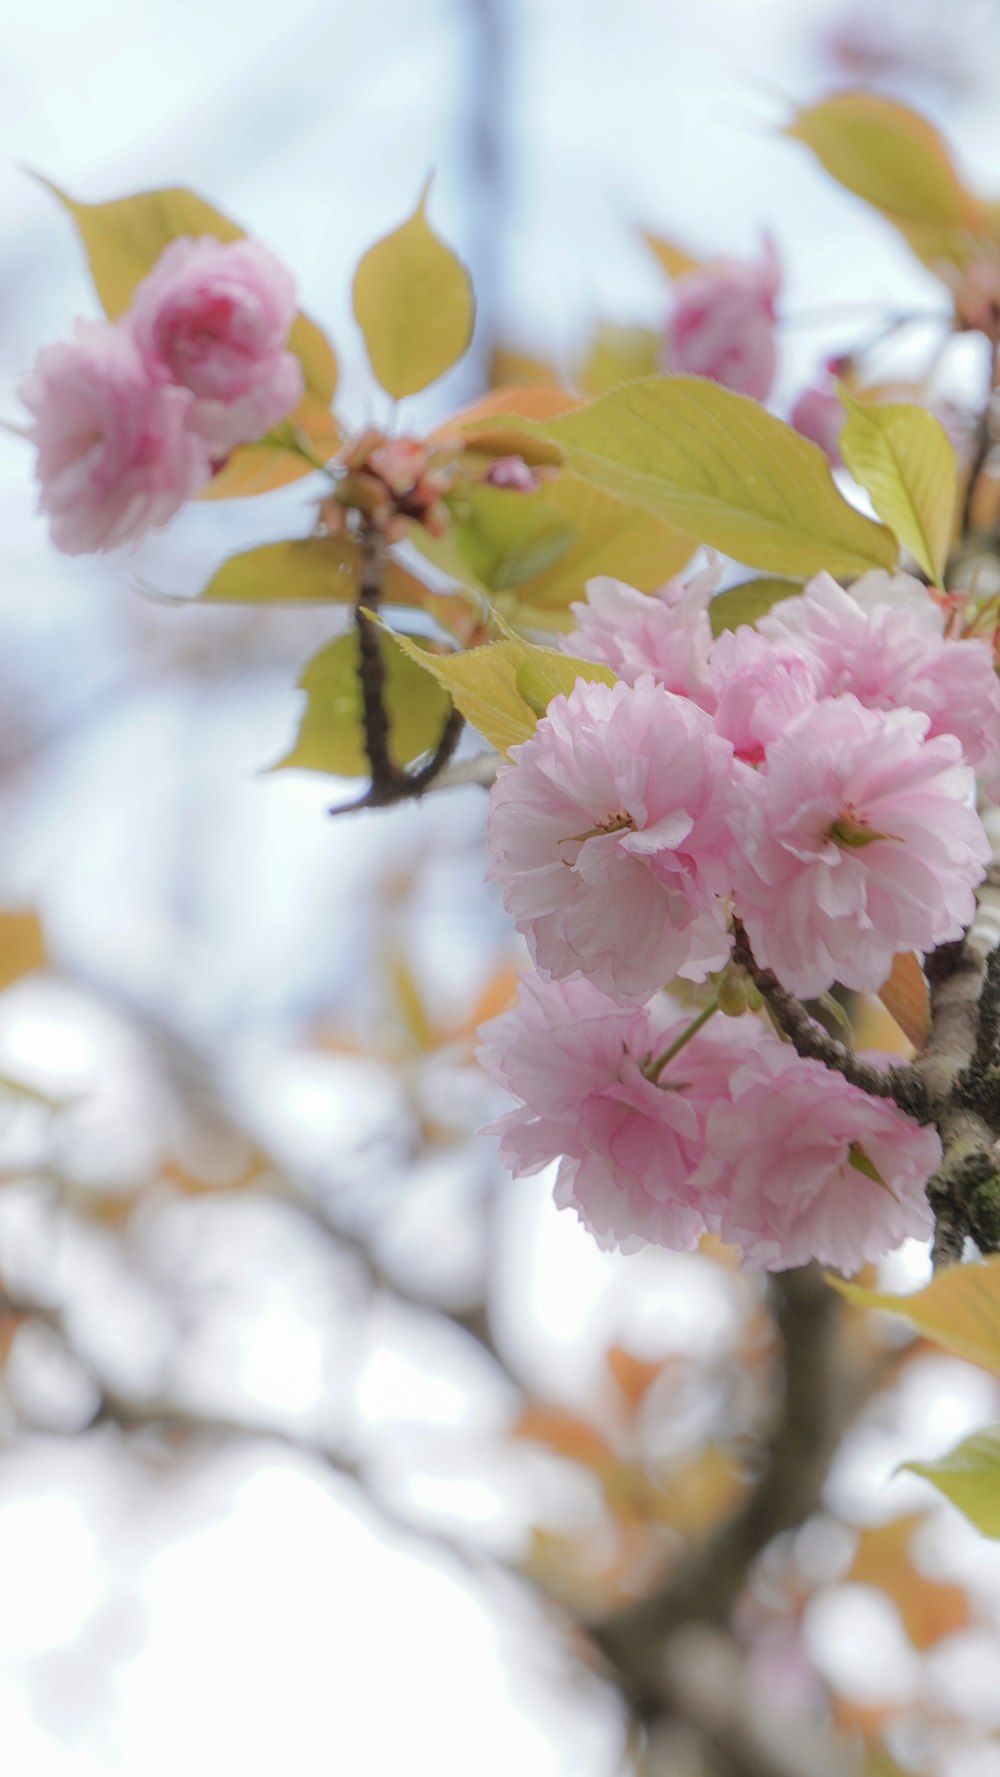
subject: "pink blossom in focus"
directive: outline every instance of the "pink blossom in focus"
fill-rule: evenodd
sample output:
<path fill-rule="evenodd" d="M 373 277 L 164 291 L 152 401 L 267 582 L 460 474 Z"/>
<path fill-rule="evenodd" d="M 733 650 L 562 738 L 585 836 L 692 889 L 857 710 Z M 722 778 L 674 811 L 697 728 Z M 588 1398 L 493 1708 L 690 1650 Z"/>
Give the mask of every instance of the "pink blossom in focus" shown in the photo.
<path fill-rule="evenodd" d="M 737 756 L 754 765 L 763 761 L 767 745 L 780 738 L 793 720 L 813 707 L 817 699 L 817 677 L 810 661 L 793 646 L 770 640 L 745 624 L 732 631 L 722 631 L 713 648 L 710 671 L 717 698 L 715 721 L 717 731 L 732 743 Z"/>
<path fill-rule="evenodd" d="M 708 607 L 722 570 L 714 563 L 686 582 L 675 578 L 649 595 L 604 575 L 587 581 L 587 601 L 570 606 L 577 623 L 573 631 L 559 639 L 564 649 L 576 657 L 600 661 L 612 667 L 619 678 L 632 685 L 643 673 L 649 673 L 668 690 L 687 697 L 710 712 L 716 703 L 708 664 L 713 642 Z"/>
<path fill-rule="evenodd" d="M 210 479 L 211 467 L 205 442 L 187 427 L 193 399 L 184 389 L 158 386 L 150 378 L 130 333 L 120 324 L 78 322 L 73 340 L 44 347 L 18 393 L 33 418 L 27 434 L 38 447 L 37 474 L 40 487 L 40 509 L 49 516 L 51 538 L 57 548 L 68 554 L 110 550 L 165 524 Z"/>
<path fill-rule="evenodd" d="M 676 283 L 676 301 L 662 344 L 660 366 L 665 372 L 706 376 L 730 389 L 764 401 L 771 389 L 777 362 L 775 339 L 775 301 L 780 283 L 780 266 L 773 241 L 767 237 L 758 263 L 727 262 L 690 273 Z"/>
<path fill-rule="evenodd" d="M 800 1058 L 790 1046 L 768 1037 L 749 1052 L 707 1117 L 705 1160 L 695 1182 L 709 1192 L 729 1193 L 720 1225 L 723 1239 L 738 1248 L 749 1268 L 778 1270 L 816 1261 L 850 1274 L 899 1245 L 905 1238 L 928 1239 L 933 1231 L 933 1218 L 924 1189 L 942 1156 L 938 1131 L 916 1125 L 889 1100 L 871 1098 L 821 1063 Z"/>
<path fill-rule="evenodd" d="M 729 887 L 727 817 L 743 768 L 703 711 L 644 677 L 634 687 L 577 682 L 570 696 L 554 698 L 531 740 L 512 750 L 511 763 L 502 766 L 492 792 L 486 839 L 495 860 L 489 878 L 503 883 L 504 904 L 525 937 L 540 975 L 565 981 L 581 973 L 620 1004 L 640 1004 L 679 972 L 698 978 L 725 962 L 731 943 L 718 895 Z"/>
<path fill-rule="evenodd" d="M 888 976 L 894 955 L 903 950 L 927 951 L 940 942 L 958 938 L 976 910 L 974 892 L 991 854 L 979 816 L 967 804 L 974 780 L 952 735 L 926 739 L 927 717 L 912 710 L 873 711 L 847 695 L 818 703 L 767 750 L 765 769 L 744 779 L 744 794 L 730 820 L 736 844 L 733 856 L 734 901 L 758 960 L 774 970 L 788 989 L 807 998 L 823 992 L 836 980 L 859 991 L 875 991 Z"/>
<path fill-rule="evenodd" d="M 262 437 L 269 428 L 288 416 L 302 397 L 304 381 L 300 362 L 286 347 L 296 308 L 294 279 L 263 245 L 245 238 L 225 244 L 211 237 L 185 238 L 173 240 L 132 296 L 131 323 L 139 348 L 154 373 L 189 389 L 198 399 L 193 421 L 204 437 L 222 450 Z"/>
<path fill-rule="evenodd" d="M 661 994 L 645 1009 L 622 1009 L 587 982 L 548 983 L 530 975 L 521 982 L 515 1006 L 483 1026 L 479 1058 L 487 1074 L 523 1102 L 491 1127 L 501 1137 L 500 1154 L 517 1177 L 534 1174 L 559 1158 L 555 1195 L 558 1206 L 574 1208 L 601 1248 L 634 1252 L 647 1242 L 689 1251 L 709 1226 L 718 1228 L 725 1192 L 692 1188 L 690 1180 L 704 1153 L 704 1125 L 711 1106 L 727 1089 L 728 1079 L 763 1033 L 755 1020 L 715 1020 L 687 1044 L 653 1084 L 641 1069 L 689 1027 L 694 1014 Z"/>
<path fill-rule="evenodd" d="M 795 430 L 821 448 L 833 467 L 841 467 L 843 463 L 839 443 L 845 420 L 844 407 L 835 388 L 818 384 L 809 387 L 800 393 L 791 410 L 790 421 Z"/>
<path fill-rule="evenodd" d="M 981 637 L 954 641 L 943 636 L 944 613 L 917 580 L 873 571 L 846 592 L 826 573 L 816 577 L 799 597 L 780 602 L 759 623 L 759 632 L 769 640 L 797 647 L 813 665 L 820 695 L 835 696 L 848 691 L 872 709 L 913 708 L 930 717 L 929 735 L 952 734 L 958 738 L 967 762 L 979 773 L 990 796 L 1000 796 L 1000 688 L 990 643 Z"/>

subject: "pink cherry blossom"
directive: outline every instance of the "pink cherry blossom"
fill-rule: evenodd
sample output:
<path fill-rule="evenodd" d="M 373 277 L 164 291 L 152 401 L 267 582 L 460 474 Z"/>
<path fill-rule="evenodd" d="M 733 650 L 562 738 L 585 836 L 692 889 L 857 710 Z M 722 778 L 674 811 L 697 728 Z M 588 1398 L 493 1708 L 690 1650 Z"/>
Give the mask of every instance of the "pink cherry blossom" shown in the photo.
<path fill-rule="evenodd" d="M 739 1249 L 748 1268 L 778 1270 L 818 1261 L 850 1274 L 899 1245 L 905 1238 L 929 1239 L 934 1225 L 924 1188 L 942 1158 L 938 1131 L 914 1124 L 888 1100 L 869 1097 L 818 1061 L 804 1060 L 778 1039 L 767 1039 L 750 1050 L 707 1115 L 706 1157 L 694 1181 L 702 1190 L 727 1194 L 720 1227 L 723 1239 Z"/>
<path fill-rule="evenodd" d="M 953 735 L 926 739 L 928 717 L 912 710 L 869 711 L 851 695 L 825 700 L 792 723 L 786 734 L 767 749 L 764 771 L 743 779 L 743 796 L 730 819 L 736 844 L 732 858 L 734 903 L 759 961 L 773 969 L 787 988 L 806 997 L 824 992 L 834 980 L 862 992 L 879 988 L 899 951 L 924 950 L 960 936 L 975 911 L 974 887 L 981 881 L 991 851 L 979 817 L 968 804 L 974 781 Z"/>
<path fill-rule="evenodd" d="M 758 623 L 761 635 L 797 647 L 814 666 L 820 696 L 849 692 L 871 709 L 914 708 L 930 717 L 929 734 L 955 734 L 969 763 L 980 775 L 989 794 L 1000 795 L 1000 686 L 989 641 L 979 638 L 953 640 L 943 637 L 944 613 L 919 583 L 906 576 L 892 577 L 874 570 L 846 592 L 826 573 L 809 582 L 801 596 L 780 602 Z"/>
<path fill-rule="evenodd" d="M 619 678 L 632 685 L 643 673 L 649 673 L 668 690 L 687 697 L 709 711 L 716 704 L 709 671 L 712 636 L 708 607 L 722 571 L 714 562 L 687 581 L 673 579 L 651 594 L 642 593 L 621 581 L 601 576 L 586 582 L 587 600 L 570 606 L 577 623 L 573 631 L 559 639 L 565 650 L 579 658 L 601 661 L 611 666 Z"/>
<path fill-rule="evenodd" d="M 708 1228 L 719 1226 L 726 1190 L 692 1188 L 691 1179 L 704 1154 L 704 1125 L 710 1109 L 762 1033 L 756 1019 L 717 1019 L 689 1041 L 654 1082 L 642 1070 L 690 1027 L 694 1014 L 662 994 L 643 1009 L 622 1009 L 587 982 L 548 983 L 530 975 L 521 982 L 515 1006 L 483 1027 L 479 1057 L 487 1075 L 522 1101 L 520 1107 L 500 1118 L 491 1131 L 500 1135 L 500 1155 L 516 1176 L 531 1175 L 559 1159 L 555 1196 L 558 1207 L 573 1208 L 601 1247 L 633 1252 L 648 1243 L 689 1251 Z"/>
<path fill-rule="evenodd" d="M 295 312 L 295 286 L 291 275 L 263 245 L 243 238 L 226 244 L 210 237 L 172 241 L 132 297 L 131 322 L 139 348 L 155 373 L 190 390 L 198 399 L 194 422 L 205 437 L 221 450 L 258 438 L 293 410 L 302 396 L 304 381 L 300 362 L 286 347 Z"/>
<path fill-rule="evenodd" d="M 757 264 L 726 262 L 692 272 L 677 282 L 675 307 L 668 323 L 661 350 L 661 368 L 667 372 L 705 376 L 735 391 L 764 401 L 770 391 L 776 370 L 775 301 L 780 282 L 780 266 L 773 241 L 767 236 L 761 258 Z"/>
<path fill-rule="evenodd" d="M 818 679 L 809 660 L 796 647 L 769 640 L 744 624 L 735 631 L 724 631 L 716 640 L 711 659 L 711 674 L 718 701 L 715 713 L 716 730 L 732 743 L 737 756 L 755 765 L 764 759 L 766 746 L 780 738 L 792 721 L 816 704 Z"/>
<path fill-rule="evenodd" d="M 839 443 L 845 420 L 845 411 L 837 390 L 832 385 L 816 384 L 804 389 L 797 398 L 790 413 L 790 422 L 795 430 L 821 448 L 833 467 L 842 467 L 843 461 Z"/>
<path fill-rule="evenodd" d="M 154 384 L 128 331 L 118 324 L 79 322 L 72 340 L 45 347 L 18 392 L 33 418 L 27 434 L 38 447 L 37 471 L 41 510 L 48 515 L 52 542 L 68 554 L 110 550 L 167 523 L 210 477 L 211 467 L 205 442 L 188 428 L 192 398 L 185 390 Z"/>
<path fill-rule="evenodd" d="M 718 893 L 727 890 L 729 836 L 726 822 L 740 770 L 728 743 L 715 734 L 709 717 L 688 700 L 673 696 L 646 676 L 633 687 L 578 682 L 569 697 L 556 696 L 531 739 L 515 749 L 493 786 L 486 839 L 495 860 L 489 878 L 503 883 L 505 906 L 526 938 L 534 963 L 544 978 L 565 980 L 582 973 L 621 1004 L 640 1004 L 678 972 L 701 978 L 706 970 L 722 966 L 731 945 Z"/>

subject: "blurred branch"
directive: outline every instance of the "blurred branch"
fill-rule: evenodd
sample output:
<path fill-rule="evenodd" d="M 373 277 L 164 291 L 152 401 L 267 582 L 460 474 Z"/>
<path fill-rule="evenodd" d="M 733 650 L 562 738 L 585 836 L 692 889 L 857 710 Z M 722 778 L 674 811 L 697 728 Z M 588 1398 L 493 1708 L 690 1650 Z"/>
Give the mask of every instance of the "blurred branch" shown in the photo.
<path fill-rule="evenodd" d="M 773 1287 L 774 1310 L 783 1352 L 783 1383 L 780 1409 L 753 1488 L 741 1509 L 676 1567 L 659 1590 L 616 1613 L 592 1629 L 592 1636 L 639 1716 L 654 1717 L 666 1706 L 663 1660 L 667 1643 L 683 1626 L 698 1622 L 725 1628 L 754 1561 L 777 1534 L 798 1526 L 818 1508 L 830 1460 L 860 1401 L 858 1390 L 845 1387 L 834 1335 L 838 1311 L 837 1299 L 814 1266 L 776 1277 Z"/>

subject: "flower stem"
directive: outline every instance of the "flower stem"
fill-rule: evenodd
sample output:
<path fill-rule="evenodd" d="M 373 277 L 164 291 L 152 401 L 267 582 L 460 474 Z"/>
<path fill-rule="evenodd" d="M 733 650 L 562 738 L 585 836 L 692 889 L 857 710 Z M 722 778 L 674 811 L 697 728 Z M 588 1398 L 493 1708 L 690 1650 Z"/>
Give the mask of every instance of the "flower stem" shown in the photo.
<path fill-rule="evenodd" d="M 665 1067 L 692 1039 L 699 1032 L 718 1009 L 719 1002 L 716 996 L 681 1034 L 659 1057 L 645 1065 L 642 1071 L 651 1082 L 656 1084 Z"/>

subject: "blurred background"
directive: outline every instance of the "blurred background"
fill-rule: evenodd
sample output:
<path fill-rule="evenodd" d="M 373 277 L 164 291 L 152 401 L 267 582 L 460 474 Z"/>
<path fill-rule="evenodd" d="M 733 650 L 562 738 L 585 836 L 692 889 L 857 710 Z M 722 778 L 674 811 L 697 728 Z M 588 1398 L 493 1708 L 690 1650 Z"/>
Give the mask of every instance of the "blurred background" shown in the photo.
<path fill-rule="evenodd" d="M 734 1273 L 721 1250 L 610 1259 L 551 1204 L 546 1178 L 511 1184 L 476 1128 L 504 1107 L 471 1065 L 474 1023 L 504 1003 L 522 955 L 483 876 L 484 795 L 472 786 L 385 814 L 328 820 L 353 787 L 301 772 L 266 774 L 295 733 L 299 667 L 343 622 L 336 611 L 185 608 L 228 552 L 311 526 L 311 486 L 193 509 L 139 552 L 109 561 L 59 558 L 36 515 L 29 450 L 0 433 L 0 1641 L 0 1756 L 13 1777 L 394 1773 L 418 1760 L 444 1777 L 609 1777 L 641 1769 L 620 1691 L 584 1631 L 652 1586 L 738 1506 L 773 1404 L 773 1330 L 759 1283 Z M 941 312 L 942 292 L 890 231 L 778 131 L 792 108 L 839 84 L 873 83 L 932 115 L 979 187 L 1000 192 L 1000 5 L 990 0 L 490 0 L 383 0 L 377 9 L 311 0 L 56 0 L 6 11 L 0 30 L 0 415 L 17 421 L 16 385 L 40 347 L 98 309 L 71 226 L 27 168 L 92 201 L 158 185 L 191 184 L 282 255 L 342 359 L 340 408 L 355 424 L 388 419 L 350 315 L 349 284 L 360 251 L 410 212 L 428 167 L 436 171 L 431 215 L 473 269 L 481 307 L 473 353 L 399 421 L 418 430 L 476 396 L 501 360 L 539 358 L 569 378 L 599 323 L 661 327 L 670 289 L 640 234 L 649 228 L 703 255 L 755 256 L 769 227 L 784 263 L 781 410 L 831 353 L 853 349 L 893 314 Z M 776 1731 L 791 1765 L 745 1764 L 700 1722 L 697 1683 L 666 1727 L 657 1771 L 925 1773 L 981 1777 L 1000 1771 L 1000 1555 L 896 1464 L 935 1455 L 999 1410 L 998 1385 L 978 1371 L 881 1328 L 853 1334 L 866 1403 L 835 1457 L 821 1509 L 767 1553 L 736 1619 L 741 1694 L 754 1731 Z M 926 1254 L 906 1249 L 886 1271 L 901 1289 L 924 1280 Z M 698 1670 L 731 1691 L 727 1649 L 702 1646 Z M 961 398 L 963 341 L 949 369 Z"/>

